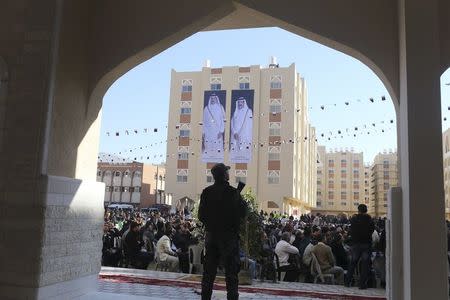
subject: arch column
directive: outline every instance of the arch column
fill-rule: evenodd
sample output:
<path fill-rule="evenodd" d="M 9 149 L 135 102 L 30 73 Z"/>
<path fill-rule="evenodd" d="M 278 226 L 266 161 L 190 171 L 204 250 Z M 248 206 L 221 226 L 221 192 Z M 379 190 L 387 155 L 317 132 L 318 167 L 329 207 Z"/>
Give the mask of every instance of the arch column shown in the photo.
<path fill-rule="evenodd" d="M 425 4 L 419 0 L 399 0 L 399 39 L 400 97 L 399 120 L 399 153 L 401 173 L 402 201 L 403 261 L 403 299 L 448 299 L 446 240 L 442 160 L 442 140 L 440 94 L 440 47 L 438 22 L 439 0 L 430 0 Z M 393 285 L 393 289 L 402 287 Z"/>

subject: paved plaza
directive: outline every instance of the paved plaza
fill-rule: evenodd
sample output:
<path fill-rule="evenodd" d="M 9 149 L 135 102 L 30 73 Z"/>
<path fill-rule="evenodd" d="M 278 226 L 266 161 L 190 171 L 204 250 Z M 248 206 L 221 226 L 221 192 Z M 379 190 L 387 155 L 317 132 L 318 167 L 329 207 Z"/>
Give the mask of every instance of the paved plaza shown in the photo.
<path fill-rule="evenodd" d="M 187 275 L 180 273 L 161 272 L 146 270 L 140 270 L 103 267 L 98 282 L 98 291 L 79 298 L 80 300 L 115 299 L 139 300 L 140 299 L 181 299 L 188 300 L 200 298 L 200 284 L 196 282 L 183 280 Z M 314 284 L 279 282 L 278 283 L 254 281 L 251 286 L 240 286 L 240 299 L 297 299 L 302 300 L 325 299 L 346 299 L 350 300 L 355 299 L 372 300 L 385 299 L 385 291 L 380 289 L 370 289 L 362 291 L 356 288 L 347 288 L 343 286 Z M 218 290 L 214 289 L 213 299 L 226 299 L 226 293 L 223 285 L 217 285 Z"/>

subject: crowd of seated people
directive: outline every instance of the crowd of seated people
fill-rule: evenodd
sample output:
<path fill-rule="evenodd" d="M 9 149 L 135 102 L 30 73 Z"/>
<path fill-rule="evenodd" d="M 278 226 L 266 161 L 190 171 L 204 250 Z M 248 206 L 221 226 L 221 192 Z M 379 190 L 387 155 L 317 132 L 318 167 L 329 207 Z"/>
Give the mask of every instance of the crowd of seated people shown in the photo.
<path fill-rule="evenodd" d="M 188 273 L 189 267 L 188 246 L 198 243 L 198 239 L 194 236 L 192 232 L 195 227 L 195 222 L 184 213 L 170 214 L 162 214 L 158 211 L 146 212 L 115 210 L 107 209 L 105 213 L 105 220 L 103 240 L 102 261 L 102 266 L 121 267 L 130 267 L 140 269 L 147 269 L 152 261 L 156 261 L 167 264 L 169 271 Z"/>
<path fill-rule="evenodd" d="M 352 241 L 350 221 L 347 217 L 303 215 L 297 218 L 278 215 L 261 211 L 259 215 L 261 222 L 261 254 L 257 257 L 251 257 L 241 249 L 241 260 L 249 270 L 252 278 L 259 278 L 265 280 L 278 280 L 278 271 L 285 275 L 280 280 L 289 281 L 314 282 L 316 274 L 311 266 L 316 261 L 322 274 L 331 274 L 334 278 L 334 284 L 344 284 L 344 278 L 351 264 L 352 254 Z M 106 210 L 105 217 L 102 263 L 105 266 L 124 266 L 136 268 L 147 269 L 152 261 L 166 262 L 168 271 L 189 273 L 189 246 L 201 242 L 202 236 L 194 234 L 198 228 L 195 221 L 188 217 L 185 211 L 173 214 L 162 214 L 158 212 L 151 212 L 147 213 Z M 384 258 L 385 248 L 385 239 L 384 220 L 373 218 L 374 228 L 372 236 L 368 286 L 375 286 L 376 278 L 383 288 L 385 282 Z M 353 276 L 357 280 L 359 276 Z"/>

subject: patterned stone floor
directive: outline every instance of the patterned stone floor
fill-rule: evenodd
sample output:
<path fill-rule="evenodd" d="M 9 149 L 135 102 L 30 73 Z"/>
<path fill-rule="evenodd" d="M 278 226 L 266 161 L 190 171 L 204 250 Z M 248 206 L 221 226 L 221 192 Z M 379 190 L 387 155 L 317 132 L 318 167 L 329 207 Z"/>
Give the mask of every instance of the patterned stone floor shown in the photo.
<path fill-rule="evenodd" d="M 140 270 L 113 268 L 102 268 L 98 285 L 98 292 L 83 296 L 80 300 L 121 299 L 134 300 L 153 299 L 151 300 L 170 299 L 181 299 L 186 300 L 199 299 L 199 285 L 191 282 L 186 285 L 187 282 L 182 279 L 186 274 Z M 249 287 L 243 287 L 243 291 L 240 291 L 240 299 L 294 299 L 305 300 L 328 299 L 362 299 L 366 300 L 373 299 L 383 299 L 385 296 L 385 291 L 380 289 L 368 289 L 362 291 L 356 288 L 347 288 L 343 286 L 297 283 L 279 282 L 279 283 L 255 281 L 253 285 Z M 222 290 L 214 290 L 213 299 L 226 299 L 226 292 Z M 293 291 L 299 292 L 294 296 L 290 296 L 275 294 L 273 293 L 278 291 Z M 134 282 L 126 282 L 114 279 L 116 276 L 137 280 Z M 146 278 L 150 283 L 145 283 Z"/>

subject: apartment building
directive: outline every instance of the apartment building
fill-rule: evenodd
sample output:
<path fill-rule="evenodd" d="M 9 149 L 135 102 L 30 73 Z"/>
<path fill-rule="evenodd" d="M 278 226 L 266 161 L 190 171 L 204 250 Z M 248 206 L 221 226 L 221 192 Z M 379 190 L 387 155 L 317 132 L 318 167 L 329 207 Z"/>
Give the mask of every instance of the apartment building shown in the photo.
<path fill-rule="evenodd" d="M 364 164 L 362 151 L 357 153 L 351 150 L 346 149 L 334 150 L 327 152 L 325 146 L 318 146 L 318 157 L 319 162 L 317 166 L 317 206 L 312 213 L 319 213 L 327 215 L 334 215 L 345 214 L 349 216 L 357 212 L 357 206 L 362 203 L 366 203 L 366 177 L 367 170 Z"/>
<path fill-rule="evenodd" d="M 123 203 L 132 204 L 141 207 L 148 207 L 154 204 L 170 204 L 170 198 L 165 193 L 165 167 L 162 165 L 154 165 L 131 161 L 120 162 L 117 160 L 113 162 L 98 162 L 97 175 L 97 182 L 105 182 L 105 206 L 114 203 Z"/>
<path fill-rule="evenodd" d="M 280 67 L 273 60 L 268 67 L 253 65 L 248 67 L 230 66 L 219 68 L 203 67 L 201 71 L 185 72 L 172 71 L 169 114 L 166 175 L 167 193 L 171 194 L 175 202 L 180 199 L 198 200 L 203 188 L 213 182 L 210 170 L 215 163 L 222 162 L 230 166 L 230 184 L 235 185 L 242 180 L 256 194 L 260 209 L 298 215 L 308 212 L 315 206 L 316 184 L 317 147 L 314 127 L 309 123 L 306 81 L 297 72 L 294 63 L 287 67 Z"/>
<path fill-rule="evenodd" d="M 397 153 L 392 151 L 385 151 L 375 156 L 374 160 L 371 166 L 370 175 L 370 190 L 368 211 L 372 216 L 383 217 L 387 215 L 388 208 L 388 204 L 387 200 L 389 188 L 398 186 L 398 174 Z"/>

